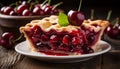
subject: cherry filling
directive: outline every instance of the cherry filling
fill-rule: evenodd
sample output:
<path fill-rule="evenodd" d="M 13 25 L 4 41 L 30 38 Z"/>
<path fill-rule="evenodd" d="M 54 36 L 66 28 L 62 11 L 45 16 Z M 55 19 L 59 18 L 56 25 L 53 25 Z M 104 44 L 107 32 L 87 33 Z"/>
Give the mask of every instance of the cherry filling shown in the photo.
<path fill-rule="evenodd" d="M 86 29 L 83 27 L 77 30 L 78 31 L 72 30 L 72 32 L 63 31 L 59 32 L 55 31 L 57 30 L 51 29 L 50 31 L 46 32 L 42 30 L 39 26 L 35 26 L 30 28 L 32 29 L 29 31 L 25 31 L 25 32 L 28 36 L 28 37 L 32 42 L 33 43 L 35 48 L 39 49 L 40 52 L 44 52 L 45 54 L 47 53 L 46 50 L 57 51 L 62 51 L 68 53 L 75 53 L 73 52 L 80 54 L 85 54 L 92 53 L 94 52 L 92 48 L 90 47 L 95 44 L 97 40 L 100 33 L 100 31 L 96 32 L 94 30 L 90 31 L 89 29 Z M 49 51 L 48 54 L 50 53 Z"/>

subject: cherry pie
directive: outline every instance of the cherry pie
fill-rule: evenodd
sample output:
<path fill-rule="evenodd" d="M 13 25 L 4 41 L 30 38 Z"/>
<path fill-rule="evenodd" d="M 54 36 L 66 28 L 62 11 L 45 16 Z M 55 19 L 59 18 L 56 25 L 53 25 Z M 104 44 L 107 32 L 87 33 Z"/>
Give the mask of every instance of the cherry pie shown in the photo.
<path fill-rule="evenodd" d="M 60 26 L 58 23 L 58 16 L 54 15 L 49 16 L 51 17 L 47 17 L 40 20 L 34 20 L 22 27 L 20 27 L 20 32 L 24 34 L 26 38 L 30 45 L 31 50 L 34 51 L 38 51 L 47 54 L 51 54 L 68 55 L 72 55 L 85 54 L 92 53 L 96 50 L 98 41 L 101 39 L 102 34 L 104 30 L 109 24 L 109 22 L 108 21 L 100 20 L 84 20 L 84 21 L 81 26 L 67 25 L 69 26 Z"/>

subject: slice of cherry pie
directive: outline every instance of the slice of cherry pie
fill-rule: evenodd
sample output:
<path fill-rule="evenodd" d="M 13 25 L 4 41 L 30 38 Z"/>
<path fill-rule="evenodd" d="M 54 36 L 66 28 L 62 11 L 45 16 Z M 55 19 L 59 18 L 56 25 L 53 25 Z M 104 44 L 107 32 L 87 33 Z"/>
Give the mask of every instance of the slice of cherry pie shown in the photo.
<path fill-rule="evenodd" d="M 44 18 L 40 20 L 34 20 L 29 23 L 23 27 L 20 27 L 20 31 L 22 34 L 23 32 L 25 36 L 30 45 L 30 47 L 32 50 L 33 51 L 37 51 L 48 54 L 52 54 L 67 55 L 72 55 L 85 54 L 92 53 L 96 50 L 98 41 L 101 39 L 102 34 L 104 30 L 108 25 L 109 23 L 108 21 L 100 20 L 93 20 L 95 21 L 89 20 L 84 20 L 84 21 L 81 26 L 67 25 L 69 26 L 60 26 L 58 23 L 58 16 L 52 15 L 52 16 Z"/>

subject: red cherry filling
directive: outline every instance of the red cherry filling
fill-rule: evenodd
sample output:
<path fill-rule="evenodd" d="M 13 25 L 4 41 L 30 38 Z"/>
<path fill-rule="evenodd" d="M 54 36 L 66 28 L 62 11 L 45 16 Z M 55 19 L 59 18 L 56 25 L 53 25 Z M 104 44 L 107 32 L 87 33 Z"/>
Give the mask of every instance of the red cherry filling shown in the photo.
<path fill-rule="evenodd" d="M 83 54 L 92 53 L 94 52 L 92 48 L 90 47 L 94 44 L 95 44 L 98 38 L 100 31 L 96 32 L 93 29 L 92 32 L 89 28 L 87 29 L 86 29 L 83 27 L 79 29 L 76 31 L 73 30 L 72 32 L 63 31 L 59 32 L 55 31 L 57 30 L 51 29 L 50 31 L 46 32 L 42 30 L 39 26 L 33 26 L 35 27 L 31 27 L 31 31 L 25 31 L 25 32 L 28 36 L 34 45 L 35 48 L 39 49 L 40 52 L 44 52 L 46 55 L 47 51 L 46 53 L 46 50 L 57 51 L 61 51 L 70 53 L 74 53 L 75 52 L 79 54 L 79 53 Z M 47 52 L 50 53 L 52 54 L 51 52 Z M 52 53 L 54 54 L 56 53 Z"/>

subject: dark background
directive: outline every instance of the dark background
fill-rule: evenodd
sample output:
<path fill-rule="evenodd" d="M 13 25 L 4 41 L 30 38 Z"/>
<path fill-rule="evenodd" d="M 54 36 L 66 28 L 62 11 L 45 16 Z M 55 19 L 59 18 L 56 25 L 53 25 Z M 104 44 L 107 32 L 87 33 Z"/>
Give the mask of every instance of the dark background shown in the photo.
<path fill-rule="evenodd" d="M 84 12 L 85 16 L 86 14 L 86 18 L 89 18 L 90 17 L 90 13 L 91 9 L 94 9 L 95 11 L 95 17 L 97 18 L 101 18 L 105 19 L 109 10 L 112 10 L 112 14 L 111 18 L 113 18 L 120 17 L 120 11 L 119 4 L 120 4 L 119 0 L 83 0 L 81 11 Z M 65 2 L 60 6 L 58 7 L 62 9 L 65 10 L 66 14 L 69 10 L 74 9 L 72 10 L 77 10 L 79 5 L 79 0 L 51 0 L 51 3 L 52 5 L 62 1 L 63 2 Z M 17 1 L 20 1 L 18 0 L 0 0 L 0 3 L 4 5 L 8 5 Z M 44 0 L 39 0 L 41 4 Z M 33 0 L 31 1 L 36 1 L 34 0 Z M 22 1 L 24 0 L 20 0 Z"/>

